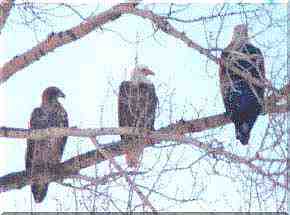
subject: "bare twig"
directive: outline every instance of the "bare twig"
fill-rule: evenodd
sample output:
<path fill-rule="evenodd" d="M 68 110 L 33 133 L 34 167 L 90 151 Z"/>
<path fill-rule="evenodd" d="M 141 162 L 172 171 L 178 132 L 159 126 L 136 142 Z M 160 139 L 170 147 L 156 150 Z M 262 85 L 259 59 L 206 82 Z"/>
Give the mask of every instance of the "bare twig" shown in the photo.
<path fill-rule="evenodd" d="M 98 149 L 103 156 L 112 163 L 122 176 L 124 176 L 129 185 L 130 185 L 137 194 L 143 203 L 144 206 L 148 206 L 154 213 L 157 213 L 157 211 L 153 206 L 151 203 L 145 196 L 142 192 L 135 184 L 132 180 L 125 172 L 122 168 L 116 161 L 114 158 L 114 156 L 103 149 Z M 90 139 L 97 148 L 99 148 L 99 146 L 95 138 L 96 137 L 91 137 Z"/>
<path fill-rule="evenodd" d="M 197 18 L 191 19 L 183 19 L 175 17 L 169 16 L 162 16 L 162 17 L 179 22 L 186 23 L 202 22 L 206 20 L 210 20 L 216 18 L 223 18 L 228 16 L 232 16 L 239 15 L 243 13 L 245 13 L 243 12 L 230 12 L 226 13 L 219 13 L 208 16 L 202 16 Z M 258 9 L 254 9 L 256 10 L 249 10 L 245 11 L 246 14 L 247 13 L 254 13 L 260 10 Z"/>

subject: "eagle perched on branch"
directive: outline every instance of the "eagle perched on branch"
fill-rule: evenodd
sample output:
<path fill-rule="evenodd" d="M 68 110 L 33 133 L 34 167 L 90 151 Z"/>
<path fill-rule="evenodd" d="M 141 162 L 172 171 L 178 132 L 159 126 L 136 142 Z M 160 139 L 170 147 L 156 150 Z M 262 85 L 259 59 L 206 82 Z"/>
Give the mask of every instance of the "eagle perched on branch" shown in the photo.
<path fill-rule="evenodd" d="M 59 137 L 55 138 L 50 138 L 38 140 L 27 139 L 26 164 L 26 169 L 31 176 L 36 176 L 40 171 L 46 173 L 48 169 L 52 166 L 61 162 L 61 160 L 66 142 L 68 137 Z M 68 127 L 68 117 L 66 111 L 58 100 L 59 97 L 65 97 L 65 94 L 61 90 L 56 87 L 49 87 L 45 89 L 42 95 L 42 103 L 40 107 L 34 109 L 31 115 L 30 124 L 30 129 L 43 129 L 53 127 Z M 34 199 L 37 204 L 43 201 L 47 193 L 48 187 L 48 183 L 43 183 L 40 181 L 34 181 L 31 186 L 31 190 L 33 194 Z"/>
<path fill-rule="evenodd" d="M 123 81 L 119 87 L 118 108 L 119 127 L 129 127 L 146 128 L 150 130 L 154 130 L 155 113 L 158 101 L 153 83 L 146 77 L 149 75 L 155 75 L 147 66 L 143 65 L 137 65 L 131 73 L 131 77 L 130 81 Z M 129 167 L 137 168 L 139 166 L 140 158 L 144 149 L 145 140 L 146 139 L 130 135 L 121 135 L 122 142 L 127 143 L 128 146 L 125 151 L 126 160 Z"/>
<path fill-rule="evenodd" d="M 262 111 L 264 104 L 264 88 L 255 85 L 250 83 L 239 75 L 235 74 L 233 70 L 237 70 L 241 73 L 250 73 L 255 79 L 265 79 L 264 59 L 260 50 L 252 44 L 249 41 L 247 25 L 242 24 L 235 26 L 231 43 L 224 49 L 221 55 L 219 72 L 221 92 L 223 97 L 226 113 L 235 125 L 236 138 L 244 145 L 248 144 L 250 133 L 258 116 Z"/>

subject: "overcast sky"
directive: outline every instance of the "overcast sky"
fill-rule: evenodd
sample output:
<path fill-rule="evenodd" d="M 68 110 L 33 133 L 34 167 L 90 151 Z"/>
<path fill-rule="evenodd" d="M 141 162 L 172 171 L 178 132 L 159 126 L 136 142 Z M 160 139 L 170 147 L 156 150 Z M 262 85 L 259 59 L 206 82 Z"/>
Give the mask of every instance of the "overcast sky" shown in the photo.
<path fill-rule="evenodd" d="M 129 72 L 133 68 L 136 46 L 126 42 L 118 35 L 107 30 L 98 30 L 77 41 L 61 47 L 14 75 L 5 83 L 0 86 L 0 96 L 2 103 L 0 110 L 0 122 L 2 126 L 27 128 L 32 109 L 40 105 L 42 91 L 49 86 L 58 86 L 66 95 L 66 99 L 60 101 L 69 113 L 70 125 L 84 128 L 91 127 L 117 127 L 117 97 L 118 87 L 121 81 L 129 78 Z M 138 47 L 139 62 L 148 65 L 157 75 L 151 79 L 156 86 L 162 108 L 159 112 L 155 127 L 160 127 L 181 118 L 188 119 L 198 118 L 196 110 L 202 110 L 200 117 L 218 114 L 224 111 L 220 94 L 217 76 L 217 66 L 211 62 L 206 62 L 206 58 L 176 39 L 163 33 L 157 33 L 157 42 L 151 37 L 145 40 Z M 0 57 L 1 63 L 6 62 L 14 56 L 21 54 L 46 38 L 49 33 L 65 30 L 81 22 L 80 18 L 74 15 L 68 17 L 52 19 L 56 26 L 51 26 L 49 22 L 45 25 L 37 26 L 37 34 L 25 26 L 18 24 L 21 18 L 16 10 L 12 11 L 7 24 L 2 32 L 0 39 L 2 50 Z M 24 157 L 26 146 L 26 140 L 21 140 L 1 138 L 0 147 L 0 176 L 24 169 Z M 135 42 L 137 31 L 142 39 L 152 34 L 152 26 L 149 21 L 129 15 L 125 16 L 104 26 L 120 32 L 125 39 Z M 31 202 L 30 186 L 24 188 L 0 194 L 0 212 L 7 211 L 29 211 L 32 207 L 23 201 Z M 71 189 L 52 183 L 49 188 L 48 196 L 42 204 L 38 205 L 33 204 L 33 210 L 52 211 L 60 208 L 55 197 L 65 196 L 72 201 Z M 203 28 L 201 23 L 196 23 L 189 25 L 183 25 L 175 24 L 180 30 L 184 30 L 192 39 L 204 47 L 207 47 Z M 229 185 L 225 179 L 215 179 L 214 183 L 209 184 L 207 197 L 216 198 L 225 190 L 231 192 L 235 190 L 235 185 Z M 231 19 L 225 23 L 219 43 L 220 48 L 226 47 L 231 38 L 231 33 L 234 25 L 241 23 L 241 19 Z M 64 159 L 74 156 L 79 148 L 79 139 L 69 138 L 65 150 Z M 257 140 L 263 135 L 267 120 L 267 116 L 260 117 L 253 131 L 252 141 Z M 228 125 L 223 131 L 222 140 L 235 143 L 233 125 Z M 196 4 L 194 11 L 194 18 L 203 15 L 208 11 L 208 4 Z M 258 36 L 262 41 L 273 40 L 279 37 L 280 32 L 274 31 Z M 183 208 L 199 210 L 210 210 L 209 206 L 200 202 L 189 206 Z M 266 68 L 274 68 L 279 66 L 277 62 L 272 62 L 270 56 L 266 56 Z M 95 148 L 85 140 L 81 144 L 81 151 L 84 152 Z M 81 7 L 81 12 L 86 16 L 91 12 L 94 5 L 88 7 Z M 99 139 L 101 143 L 108 143 L 120 137 L 107 137 Z M 207 25 L 209 30 L 216 34 L 216 23 L 213 21 Z M 99 6 L 97 13 L 111 6 L 109 4 Z M 57 10 L 57 14 L 65 14 L 70 15 L 73 13 L 67 11 Z M 171 117 L 168 102 L 173 104 L 174 111 Z M 237 195 L 232 205 L 238 205 L 240 200 Z M 251 34 L 259 31 L 258 23 L 252 30 Z M 252 146 L 240 150 L 245 154 Z M 183 13 L 185 18 L 190 17 L 191 14 Z M 173 94 L 172 101 L 169 100 L 168 94 Z M 118 158 L 119 162 L 124 164 L 123 158 Z M 155 157 L 148 156 L 148 162 Z M 280 51 L 286 55 L 286 49 Z M 197 137 L 204 135 L 196 133 Z M 172 210 L 179 210 L 173 206 Z M 182 175 L 180 180 L 185 180 Z M 161 6 L 160 11 L 165 8 Z M 217 187 L 216 183 L 222 185 Z"/>

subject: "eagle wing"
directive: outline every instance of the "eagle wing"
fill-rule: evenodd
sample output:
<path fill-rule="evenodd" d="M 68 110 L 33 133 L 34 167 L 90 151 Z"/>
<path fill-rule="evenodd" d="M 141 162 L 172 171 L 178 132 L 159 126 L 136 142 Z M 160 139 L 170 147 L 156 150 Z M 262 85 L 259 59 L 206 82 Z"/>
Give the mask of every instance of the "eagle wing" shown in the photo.
<path fill-rule="evenodd" d="M 41 160 L 43 162 L 48 161 L 48 162 L 52 161 L 56 161 L 61 159 L 67 139 L 67 137 L 62 137 L 58 138 L 53 138 L 41 140 L 37 140 L 27 139 L 26 166 L 27 169 L 31 169 L 34 158 L 38 162 L 37 160 Z M 57 105 L 52 109 L 42 107 L 34 109 L 31 115 L 30 124 L 30 129 L 43 129 L 51 127 L 68 127 L 68 117 L 66 112 L 61 105 Z M 56 158 L 51 159 L 48 155 L 54 154 L 49 152 L 44 152 L 51 149 L 54 149 Z M 43 156 L 47 155 L 49 157 L 36 157 L 37 154 L 42 154 Z M 50 147 L 50 143 L 52 146 Z"/>
<path fill-rule="evenodd" d="M 238 85 L 242 84 L 244 86 L 248 89 L 248 84 L 246 80 L 239 76 L 235 75 L 233 71 L 225 66 L 225 62 L 232 61 L 232 65 L 238 68 L 243 72 L 250 72 L 252 76 L 258 79 L 265 79 L 265 73 L 264 58 L 260 49 L 250 44 L 246 44 L 243 49 L 238 51 L 248 56 L 248 60 L 243 59 L 235 58 L 231 56 L 231 50 L 227 49 L 224 50 L 221 55 L 221 59 L 219 67 L 220 90 L 221 92 L 225 107 L 227 112 L 231 111 L 232 107 L 231 106 L 229 97 L 234 93 L 234 89 L 240 88 L 238 87 L 235 81 L 239 81 Z M 259 87 L 257 86 L 253 86 L 256 91 L 259 98 L 264 99 L 264 88 Z M 252 90 L 249 90 L 252 95 Z M 233 59 L 237 59 L 234 62 Z"/>
<path fill-rule="evenodd" d="M 123 127 L 127 126 L 134 127 L 146 128 L 154 131 L 154 126 L 156 110 L 158 101 L 156 94 L 154 85 L 145 83 L 134 84 L 130 81 L 125 81 L 121 83 L 119 90 L 118 106 L 118 110 L 119 126 Z"/>
<path fill-rule="evenodd" d="M 29 124 L 29 127 L 32 129 L 42 129 L 47 127 L 47 122 L 45 114 L 41 108 L 35 108 L 32 113 L 31 116 Z M 35 140 L 27 139 L 27 144 L 26 157 L 26 161 L 25 163 L 26 169 L 31 170 L 32 166 L 33 157 L 35 146 L 37 143 L 37 141 Z"/>
<path fill-rule="evenodd" d="M 222 97 L 223 101 L 226 111 L 227 114 L 229 114 L 231 110 L 230 105 L 228 98 L 230 87 L 231 86 L 230 77 L 227 70 L 226 71 L 225 62 L 226 58 L 225 60 L 224 51 L 221 56 L 221 60 L 219 62 L 219 74 L 220 90 Z"/>
<path fill-rule="evenodd" d="M 264 58 L 262 52 L 261 53 L 260 49 L 256 48 L 257 49 L 256 52 L 257 53 L 255 59 L 257 76 L 255 76 L 259 79 L 263 79 L 263 81 L 266 77 L 265 76 L 265 71 Z M 259 96 L 262 100 L 263 102 L 264 100 L 264 93 L 265 89 L 260 87 L 256 87 L 257 92 Z"/>
<path fill-rule="evenodd" d="M 152 130 L 154 130 L 154 126 L 156 110 L 158 101 L 156 94 L 155 89 L 153 84 L 142 83 L 134 84 L 129 81 L 125 81 L 120 84 L 118 103 L 118 110 L 119 126 L 123 127 L 128 126 L 130 127 L 145 128 Z M 138 167 L 140 158 L 143 151 L 144 145 L 144 139 L 140 138 L 130 135 L 121 135 L 121 140 L 127 143 L 125 151 L 127 163 L 129 167 Z"/>
<path fill-rule="evenodd" d="M 236 133 L 236 138 L 240 140 L 242 144 L 247 145 L 249 139 L 251 130 L 259 114 L 262 110 L 264 95 L 264 88 L 253 85 L 253 88 L 245 79 L 233 73 L 232 69 L 227 66 L 229 63 L 233 66 L 240 69 L 241 72 L 245 73 L 249 73 L 254 77 L 258 79 L 266 78 L 265 77 L 264 58 L 260 50 L 251 44 L 246 44 L 239 50 L 234 50 L 226 49 L 222 52 L 219 70 L 220 87 L 227 115 L 231 118 L 235 125 Z M 234 56 L 238 52 L 245 56 Z"/>
<path fill-rule="evenodd" d="M 56 109 L 57 114 L 56 115 L 56 124 L 53 124 L 52 128 L 53 127 L 68 127 L 69 125 L 67 112 L 65 110 L 60 104 Z M 65 137 L 57 138 L 56 139 L 57 143 L 56 146 L 60 147 L 57 149 L 59 153 L 60 157 L 60 160 L 63 154 L 65 145 L 67 141 L 67 136 L 63 136 Z"/>

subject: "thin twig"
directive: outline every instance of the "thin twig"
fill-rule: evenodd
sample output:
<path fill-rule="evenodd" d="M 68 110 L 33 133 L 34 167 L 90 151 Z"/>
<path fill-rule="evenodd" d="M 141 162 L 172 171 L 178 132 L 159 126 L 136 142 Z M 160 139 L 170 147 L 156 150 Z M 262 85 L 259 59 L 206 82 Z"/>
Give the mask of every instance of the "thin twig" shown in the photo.
<path fill-rule="evenodd" d="M 128 183 L 133 189 L 137 194 L 142 202 L 143 202 L 144 206 L 148 206 L 154 213 L 157 213 L 157 211 L 153 206 L 151 203 L 145 196 L 142 192 L 131 179 L 125 172 L 122 168 L 116 161 L 114 158 L 115 157 L 103 149 L 100 149 L 100 148 L 95 138 L 96 137 L 91 137 L 90 139 L 103 156 L 112 163 L 117 170 L 123 175 Z"/>

